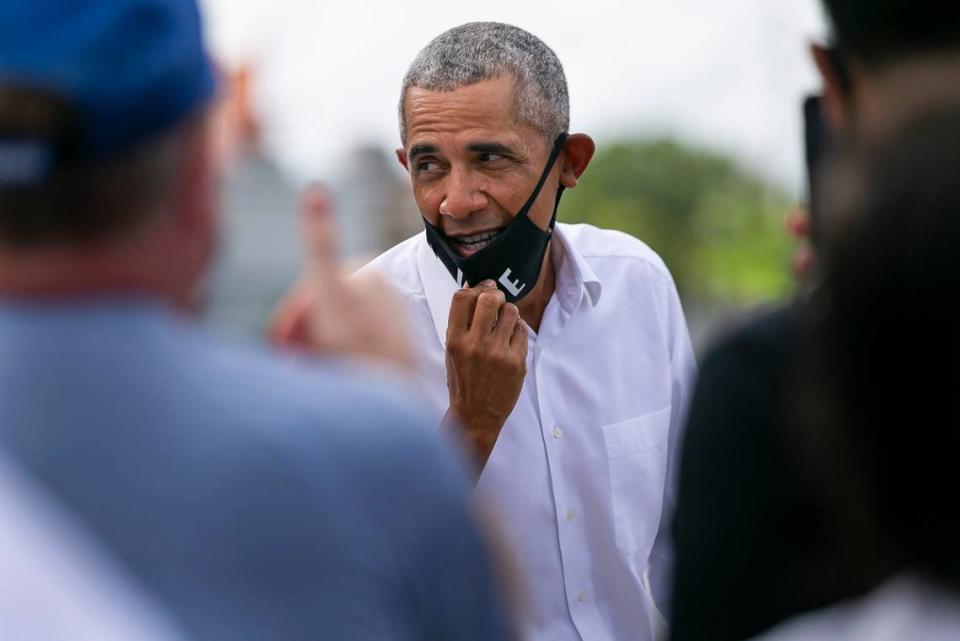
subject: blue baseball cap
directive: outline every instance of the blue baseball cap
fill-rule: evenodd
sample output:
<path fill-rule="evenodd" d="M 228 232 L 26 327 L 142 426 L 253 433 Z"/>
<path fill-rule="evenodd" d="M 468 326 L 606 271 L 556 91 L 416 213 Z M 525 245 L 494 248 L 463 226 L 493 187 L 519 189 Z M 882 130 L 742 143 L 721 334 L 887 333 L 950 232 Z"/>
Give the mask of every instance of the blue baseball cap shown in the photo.
<path fill-rule="evenodd" d="M 213 97 L 216 87 L 216 74 L 203 42 L 201 21 L 196 0 L 0 0 L 0 86 L 43 91 L 65 100 L 75 117 L 71 154 L 87 159 L 102 157 L 132 146 L 180 123 Z M 0 132 L 0 180 L 29 177 L 32 168 L 43 169 L 44 149 L 28 140 L 9 139 L 8 132 Z M 54 165 L 55 155 L 48 155 Z"/>

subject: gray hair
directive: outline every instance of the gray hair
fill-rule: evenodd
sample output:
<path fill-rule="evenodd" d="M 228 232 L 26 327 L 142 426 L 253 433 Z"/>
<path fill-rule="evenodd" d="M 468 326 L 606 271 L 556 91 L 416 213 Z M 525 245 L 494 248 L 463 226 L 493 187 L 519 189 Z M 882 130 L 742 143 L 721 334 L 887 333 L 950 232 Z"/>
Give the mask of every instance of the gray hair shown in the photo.
<path fill-rule="evenodd" d="M 404 77 L 399 107 L 401 141 L 406 145 L 405 99 L 409 88 L 416 87 L 432 91 L 451 91 L 467 85 L 508 75 L 515 80 L 516 111 L 520 118 L 540 130 L 549 145 L 569 128 L 569 99 L 565 75 L 558 57 L 545 43 L 527 31 L 511 25 L 493 22 L 472 22 L 451 29 L 438 36 L 420 51 Z"/>

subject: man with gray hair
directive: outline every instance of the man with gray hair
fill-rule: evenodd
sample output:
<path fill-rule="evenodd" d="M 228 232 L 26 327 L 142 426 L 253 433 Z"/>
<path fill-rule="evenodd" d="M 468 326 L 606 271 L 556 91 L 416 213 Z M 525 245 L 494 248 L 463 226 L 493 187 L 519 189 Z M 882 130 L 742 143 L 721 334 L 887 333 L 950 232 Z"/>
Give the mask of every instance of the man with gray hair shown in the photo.
<path fill-rule="evenodd" d="M 421 50 L 404 79 L 400 102 L 401 147 L 396 156 L 409 173 L 426 231 L 385 252 L 366 268 L 386 276 L 406 300 L 414 332 L 418 374 L 438 425 L 462 438 L 478 472 L 476 492 L 494 513 L 518 564 L 526 598 L 519 608 L 525 637 L 534 641 L 651 639 L 653 619 L 645 574 L 649 571 L 653 599 L 664 614 L 670 556 L 665 531 L 673 506 L 672 477 L 678 430 L 695 367 L 684 318 L 673 281 L 661 260 L 643 243 L 622 233 L 555 222 L 562 190 L 575 187 L 594 154 L 594 142 L 584 133 L 569 134 L 569 102 L 564 71 L 555 53 L 536 37 L 516 27 L 495 23 L 471 23 L 446 31 Z"/>

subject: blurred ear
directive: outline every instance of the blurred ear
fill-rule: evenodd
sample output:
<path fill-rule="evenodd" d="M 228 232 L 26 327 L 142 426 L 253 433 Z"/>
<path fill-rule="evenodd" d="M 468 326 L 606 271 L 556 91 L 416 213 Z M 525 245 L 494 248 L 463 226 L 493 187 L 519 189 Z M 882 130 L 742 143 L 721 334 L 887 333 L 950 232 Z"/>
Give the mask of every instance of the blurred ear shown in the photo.
<path fill-rule="evenodd" d="M 182 228 L 190 233 L 195 233 L 201 236 L 212 236 L 216 231 L 218 223 L 218 171 L 214 144 L 212 124 L 208 117 L 201 122 L 194 124 L 182 134 L 185 138 L 183 145 L 183 159 L 181 172 L 178 182 L 179 186 L 174 214 Z"/>
<path fill-rule="evenodd" d="M 175 192 L 169 202 L 169 208 L 158 220 L 170 220 L 165 226 L 167 243 L 166 256 L 168 277 L 184 308 L 192 308 L 218 246 L 220 230 L 219 195 L 219 164 L 216 160 L 210 118 L 205 118 L 200 122 L 189 125 L 189 129 L 180 134 L 184 136 L 181 154 L 180 172 L 176 182 Z"/>
<path fill-rule="evenodd" d="M 396 149 L 395 153 L 398 160 L 401 165 L 409 172 L 408 158 L 405 149 L 402 147 Z"/>
<path fill-rule="evenodd" d="M 810 46 L 811 55 L 821 77 L 823 85 L 823 98 L 822 103 L 825 115 L 831 128 L 835 130 L 844 130 L 848 125 L 848 102 L 850 98 L 848 94 L 849 89 L 845 87 L 841 79 L 840 72 L 836 69 L 831 55 L 827 49 L 813 42 Z"/>
<path fill-rule="evenodd" d="M 574 188 L 592 160 L 596 147 L 594 141 L 586 134 L 579 133 L 569 135 L 565 142 L 560 175 L 560 183 L 567 188 Z"/>

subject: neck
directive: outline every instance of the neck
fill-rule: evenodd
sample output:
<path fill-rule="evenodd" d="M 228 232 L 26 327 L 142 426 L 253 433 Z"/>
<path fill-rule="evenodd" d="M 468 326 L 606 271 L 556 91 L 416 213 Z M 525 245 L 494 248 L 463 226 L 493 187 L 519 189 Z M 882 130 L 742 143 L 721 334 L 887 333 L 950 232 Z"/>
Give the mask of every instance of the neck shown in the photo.
<path fill-rule="evenodd" d="M 34 249 L 0 248 L 0 298 L 55 300 L 67 298 L 74 299 L 115 294 L 143 296 L 162 301 L 181 309 L 190 308 L 190 295 L 159 268 L 158 262 L 131 247 L 96 248 L 54 248 Z"/>
<path fill-rule="evenodd" d="M 547 248 L 541 268 L 538 280 L 531 292 L 518 303 L 518 307 L 521 317 L 535 332 L 539 332 L 544 312 L 556 288 L 556 275 L 551 256 L 552 250 L 552 240 Z"/>

